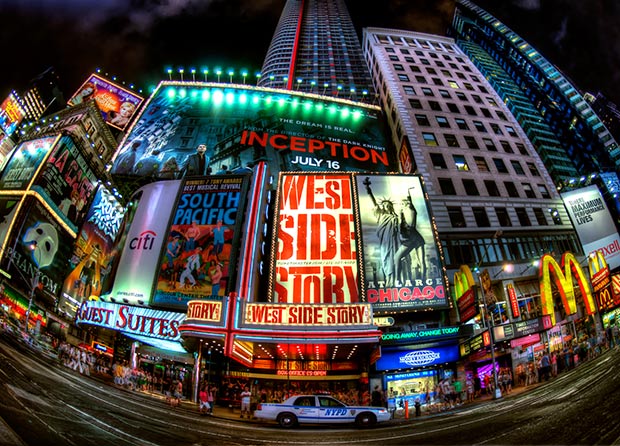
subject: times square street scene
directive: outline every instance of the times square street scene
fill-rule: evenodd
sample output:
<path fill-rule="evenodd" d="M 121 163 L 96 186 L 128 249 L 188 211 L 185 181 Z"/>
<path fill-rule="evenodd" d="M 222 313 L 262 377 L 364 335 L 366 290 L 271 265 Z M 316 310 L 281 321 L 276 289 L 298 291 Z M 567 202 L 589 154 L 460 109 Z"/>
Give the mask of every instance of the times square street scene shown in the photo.
<path fill-rule="evenodd" d="M 361 47 L 342 0 L 288 0 L 260 72 L 217 68 L 164 69 L 161 80 L 146 93 L 99 70 L 88 74 L 64 102 L 45 94 L 57 73 L 47 69 L 24 91 L 13 90 L 0 106 L 0 350 L 3 396 L 0 408 L 0 445 L 372 444 L 618 444 L 617 399 L 620 352 L 620 200 L 617 193 L 620 150 L 595 95 L 577 92 L 562 73 L 501 22 L 469 0 L 458 0 L 447 36 L 384 28 L 364 28 Z M 309 69 L 312 58 L 329 62 L 331 77 Z M 332 56 L 312 56 L 312 41 Z M 334 51 L 335 34 L 344 42 Z"/>

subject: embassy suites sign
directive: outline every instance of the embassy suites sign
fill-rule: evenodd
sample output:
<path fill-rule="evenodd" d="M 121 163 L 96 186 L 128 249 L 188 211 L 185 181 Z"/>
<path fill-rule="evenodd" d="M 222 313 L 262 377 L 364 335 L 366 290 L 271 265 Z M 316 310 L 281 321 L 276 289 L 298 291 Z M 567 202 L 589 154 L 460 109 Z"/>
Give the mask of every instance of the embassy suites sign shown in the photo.
<path fill-rule="evenodd" d="M 382 345 L 404 344 L 419 342 L 424 342 L 429 339 L 436 340 L 452 339 L 457 338 L 473 336 L 473 325 L 451 326 L 403 332 L 394 332 L 384 333 L 380 336 Z"/>

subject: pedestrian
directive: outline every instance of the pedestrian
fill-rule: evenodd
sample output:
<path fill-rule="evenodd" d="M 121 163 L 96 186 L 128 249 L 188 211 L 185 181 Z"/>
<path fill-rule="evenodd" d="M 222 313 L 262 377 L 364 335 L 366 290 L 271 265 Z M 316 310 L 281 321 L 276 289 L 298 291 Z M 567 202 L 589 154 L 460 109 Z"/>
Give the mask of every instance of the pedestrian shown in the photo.
<path fill-rule="evenodd" d="M 382 397 L 380 389 L 378 385 L 376 385 L 371 395 L 371 406 L 376 407 L 382 407 L 383 402 L 382 401 Z"/>
<path fill-rule="evenodd" d="M 174 392 L 174 398 L 176 401 L 176 406 L 180 406 L 181 402 L 181 399 L 183 395 L 183 386 L 182 381 L 183 380 L 179 379 L 176 384 Z"/>
<path fill-rule="evenodd" d="M 250 409 L 251 397 L 251 392 L 250 392 L 248 387 L 246 385 L 240 395 L 241 399 L 241 413 L 240 418 L 244 418 L 244 414 L 247 414 L 249 420 L 251 417 Z"/>
<path fill-rule="evenodd" d="M 215 397 L 217 390 L 217 389 L 214 384 L 213 386 L 208 386 L 207 391 L 207 399 L 209 403 L 209 409 L 208 414 L 212 415 L 215 401 Z"/>
<path fill-rule="evenodd" d="M 207 384 L 203 384 L 201 388 L 200 387 L 199 398 L 199 410 L 201 415 L 204 415 L 209 414 L 211 408 L 208 399 Z"/>

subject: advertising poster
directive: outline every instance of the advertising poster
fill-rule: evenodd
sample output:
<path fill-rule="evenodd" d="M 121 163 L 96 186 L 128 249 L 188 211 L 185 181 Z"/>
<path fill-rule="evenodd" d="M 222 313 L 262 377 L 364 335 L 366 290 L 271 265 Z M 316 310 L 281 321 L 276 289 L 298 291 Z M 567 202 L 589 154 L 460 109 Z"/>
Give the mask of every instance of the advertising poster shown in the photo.
<path fill-rule="evenodd" d="M 80 104 L 94 98 L 102 113 L 106 123 L 121 130 L 124 130 L 142 103 L 143 98 L 128 90 L 118 85 L 96 75 L 93 73 L 67 103 L 72 106 Z"/>
<path fill-rule="evenodd" d="M 11 93 L 2 103 L 0 106 L 0 135 L 5 136 L 9 136 L 13 134 L 18 126 L 25 117 L 25 113 L 13 93 Z"/>
<path fill-rule="evenodd" d="M 460 357 L 459 348 L 457 344 L 448 345 L 418 349 L 401 350 L 399 349 L 383 349 L 382 354 L 376 364 L 377 371 L 425 367 L 437 364 L 443 364 L 458 361 Z"/>
<path fill-rule="evenodd" d="M 358 266 L 358 249 L 354 219 L 353 180 L 350 174 L 299 174 L 281 174 L 279 183 L 276 240 L 277 245 L 275 265 L 273 300 L 278 303 L 359 303 Z"/>
<path fill-rule="evenodd" d="M 25 204 L 29 210 L 20 231 L 12 231 L 16 236 L 7 249 L 8 256 L 3 260 L 8 263 L 6 270 L 11 274 L 11 283 L 26 292 L 30 292 L 32 284 L 39 284 L 41 291 L 38 295 L 45 298 L 45 302 L 49 305 L 54 305 L 60 292 L 62 284 L 67 272 L 67 265 L 73 240 L 61 227 L 38 200 L 30 198 Z M 34 280 L 38 273 L 38 281 Z"/>
<path fill-rule="evenodd" d="M 176 313 L 132 306 L 98 301 L 84 301 L 76 313 L 76 324 L 86 324 L 98 326 L 118 331 L 131 336 L 157 339 L 175 342 L 180 341 L 179 327 L 185 319 L 185 313 Z"/>
<path fill-rule="evenodd" d="M 7 162 L 0 178 L 0 190 L 26 190 L 43 160 L 50 150 L 57 138 L 55 137 L 47 137 L 38 139 L 22 142 L 13 152 L 9 161 Z"/>
<path fill-rule="evenodd" d="M 449 305 L 445 295 L 441 266 L 425 198 L 419 177 L 402 175 L 371 175 L 361 174 L 356 176 L 364 253 L 364 264 L 366 288 L 366 301 L 372 304 L 375 311 L 385 311 L 421 309 L 420 310 L 445 308 Z"/>
<path fill-rule="evenodd" d="M 7 235 L 14 218 L 21 198 L 20 197 L 2 196 L 0 198 L 0 246 L 3 246 Z"/>
<path fill-rule="evenodd" d="M 173 215 L 173 219 L 165 241 L 165 248 L 161 263 L 157 269 L 158 279 L 151 305 L 162 306 L 185 309 L 189 300 L 226 296 L 236 274 L 236 241 L 241 238 L 240 227 L 243 222 L 243 212 L 249 177 L 245 175 L 223 175 L 186 180 L 182 186 L 180 196 Z"/>
<path fill-rule="evenodd" d="M 91 169 L 72 138 L 68 136 L 62 136 L 57 142 L 42 171 L 32 188 L 41 194 L 45 200 L 68 224 L 75 232 L 81 224 L 87 211 L 87 206 L 93 196 L 97 181 L 97 177 Z"/>
<path fill-rule="evenodd" d="M 397 161 L 385 135 L 385 129 L 379 107 L 335 99 L 322 98 L 297 92 L 250 87 L 224 87 L 220 84 L 165 82 L 161 83 L 122 143 L 113 161 L 112 174 L 164 177 L 172 172 L 181 176 L 191 169 L 190 155 L 195 154 L 200 145 L 206 145 L 207 167 L 211 175 L 250 168 L 259 161 L 266 161 L 276 176 L 280 171 L 358 171 L 393 172 L 398 170 Z"/>
<path fill-rule="evenodd" d="M 589 186 L 584 188 L 561 194 L 564 203 L 582 244 L 584 253 L 589 253 L 600 250 L 604 256 L 611 272 L 620 267 L 620 237 L 607 207 L 597 186 Z"/>
<path fill-rule="evenodd" d="M 74 246 L 73 254 L 70 258 L 69 263 L 70 272 L 64 283 L 58 308 L 73 317 L 77 309 L 77 305 L 85 300 L 96 300 L 100 296 L 103 282 L 107 281 L 112 265 L 112 253 L 113 243 L 120 228 L 124 212 L 122 207 L 118 201 L 108 190 L 101 186 L 97 190 L 93 201 L 86 216 L 86 220 L 83 225 Z"/>
<path fill-rule="evenodd" d="M 115 243 L 115 251 L 119 248 L 120 256 L 113 252 L 112 267 L 114 281 L 112 292 L 108 294 L 105 279 L 103 284 L 106 294 L 102 293 L 101 299 L 134 305 L 147 305 L 150 300 L 159 266 L 160 254 L 164 248 L 168 233 L 167 229 L 180 186 L 180 181 L 165 181 L 152 183 L 142 187 L 132 196 L 129 208 L 119 230 L 120 236 Z"/>

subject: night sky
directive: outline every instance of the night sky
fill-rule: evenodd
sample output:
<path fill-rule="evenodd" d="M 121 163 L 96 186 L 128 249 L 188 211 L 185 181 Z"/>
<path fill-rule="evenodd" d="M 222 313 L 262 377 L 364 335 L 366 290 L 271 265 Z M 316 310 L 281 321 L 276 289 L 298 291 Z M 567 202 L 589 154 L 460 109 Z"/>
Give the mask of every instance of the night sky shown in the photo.
<path fill-rule="evenodd" d="M 218 66 L 225 70 L 247 68 L 251 74 L 259 70 L 286 0 L 0 0 L 0 40 L 3 50 L 3 67 L 0 71 L 0 100 L 12 89 L 22 89 L 24 82 L 53 65 L 61 78 L 61 86 L 67 98 L 76 90 L 89 74 L 99 68 L 110 77 L 145 90 L 167 76 L 165 69 L 184 67 L 186 79 L 190 68 L 213 67 Z M 558 66 L 582 90 L 593 92 L 599 90 L 620 105 L 620 52 L 618 44 L 620 31 L 620 2 L 604 0 L 479 0 L 478 4 L 497 17 L 538 49 L 542 55 Z M 347 4 L 356 27 L 389 27 L 444 35 L 451 20 L 454 7 L 454 0 L 348 0 Z"/>

